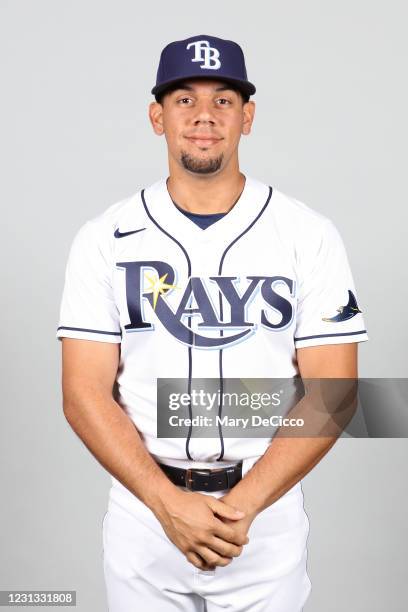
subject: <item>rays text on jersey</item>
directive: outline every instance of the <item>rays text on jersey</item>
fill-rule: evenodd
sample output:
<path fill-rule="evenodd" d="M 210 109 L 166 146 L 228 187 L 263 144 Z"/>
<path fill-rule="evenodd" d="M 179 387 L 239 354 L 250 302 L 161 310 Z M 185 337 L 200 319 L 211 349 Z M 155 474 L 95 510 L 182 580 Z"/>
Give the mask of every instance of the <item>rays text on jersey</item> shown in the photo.
<path fill-rule="evenodd" d="M 259 275 L 233 276 L 190 277 L 184 287 L 175 283 L 176 275 L 175 271 L 169 263 L 161 261 L 130 261 L 117 263 L 117 268 L 124 270 L 126 275 L 125 284 L 127 308 L 130 322 L 124 326 L 127 332 L 143 332 L 154 331 L 154 317 L 158 318 L 165 328 L 178 340 L 184 344 L 198 348 L 218 348 L 230 346 L 247 338 L 256 332 L 258 323 L 272 331 L 281 331 L 292 323 L 294 312 L 293 302 L 276 291 L 277 286 L 284 286 L 289 298 L 295 296 L 295 281 L 285 276 L 263 276 Z M 170 307 L 165 298 L 173 291 L 180 291 L 181 295 L 176 309 Z M 211 296 L 215 285 L 219 305 L 222 299 L 227 307 L 225 311 L 215 304 Z M 254 320 L 249 320 L 249 305 L 256 300 L 255 315 Z M 197 325 L 197 330 L 193 330 L 190 323 L 192 317 L 200 317 L 201 321 Z M 219 331 L 219 336 L 205 335 L 207 331 Z M 277 321 L 271 320 L 271 313 L 280 315 Z"/>

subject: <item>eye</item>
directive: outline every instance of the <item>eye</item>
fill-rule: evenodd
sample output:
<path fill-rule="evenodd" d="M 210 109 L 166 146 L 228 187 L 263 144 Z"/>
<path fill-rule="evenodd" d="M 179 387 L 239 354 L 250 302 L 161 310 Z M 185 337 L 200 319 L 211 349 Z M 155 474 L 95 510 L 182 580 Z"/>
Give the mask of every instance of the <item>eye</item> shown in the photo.
<path fill-rule="evenodd" d="M 184 97 L 180 99 L 179 98 L 178 103 L 181 103 L 187 100 L 191 100 L 192 99 L 188 97 Z"/>
<path fill-rule="evenodd" d="M 229 100 L 225 98 L 219 98 L 218 101 L 226 102 L 228 104 L 227 105 L 231 104 L 230 100 Z M 226 104 L 222 104 L 222 105 L 226 105 Z"/>

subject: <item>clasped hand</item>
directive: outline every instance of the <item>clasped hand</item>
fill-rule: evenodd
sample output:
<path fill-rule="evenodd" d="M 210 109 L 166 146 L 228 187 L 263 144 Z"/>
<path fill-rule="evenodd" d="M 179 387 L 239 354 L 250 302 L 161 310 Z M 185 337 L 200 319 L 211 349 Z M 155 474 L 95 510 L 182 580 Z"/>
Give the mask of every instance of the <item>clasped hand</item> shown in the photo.
<path fill-rule="evenodd" d="M 234 557 L 238 557 L 249 540 L 247 533 L 251 523 L 255 517 L 254 513 L 245 513 L 228 503 L 228 494 L 220 498 L 195 492 L 176 489 L 160 510 L 155 513 L 166 534 L 185 556 L 189 562 L 199 569 L 213 569 L 217 566 L 225 566 L 232 562 Z"/>

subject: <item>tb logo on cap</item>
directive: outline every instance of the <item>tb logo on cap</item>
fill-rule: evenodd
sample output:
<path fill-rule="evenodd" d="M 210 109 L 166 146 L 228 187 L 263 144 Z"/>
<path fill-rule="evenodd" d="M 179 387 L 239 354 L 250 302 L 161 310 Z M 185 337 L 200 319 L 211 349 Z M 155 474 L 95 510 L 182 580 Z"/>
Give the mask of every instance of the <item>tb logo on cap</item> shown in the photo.
<path fill-rule="evenodd" d="M 221 63 L 219 59 L 220 54 L 217 48 L 210 47 L 210 43 L 206 40 L 200 40 L 189 43 L 186 48 L 187 50 L 191 47 L 195 47 L 195 57 L 190 61 L 195 62 L 204 62 L 199 68 L 206 69 L 212 69 L 217 70 L 221 67 Z"/>

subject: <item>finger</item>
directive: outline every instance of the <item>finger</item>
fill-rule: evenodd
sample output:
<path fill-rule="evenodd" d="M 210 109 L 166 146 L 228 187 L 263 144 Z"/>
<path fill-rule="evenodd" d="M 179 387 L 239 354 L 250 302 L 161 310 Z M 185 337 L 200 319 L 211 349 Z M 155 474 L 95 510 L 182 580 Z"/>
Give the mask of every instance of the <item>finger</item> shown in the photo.
<path fill-rule="evenodd" d="M 216 553 L 212 550 L 206 546 L 197 546 L 196 551 L 209 566 L 225 566 L 232 562 L 232 558 L 224 557 Z"/>
<path fill-rule="evenodd" d="M 210 497 L 208 501 L 210 506 L 214 513 L 218 514 L 218 515 L 231 520 L 237 520 L 241 519 L 245 516 L 244 512 L 222 501 L 212 497 Z"/>
<path fill-rule="evenodd" d="M 224 557 L 238 557 L 241 553 L 244 547 L 228 543 L 223 540 L 219 538 L 214 536 L 208 543 L 208 547 L 217 553 Z"/>
<path fill-rule="evenodd" d="M 189 551 L 186 555 L 187 560 L 192 564 L 199 569 L 207 569 L 207 565 L 205 562 L 199 555 L 192 551 Z"/>
<path fill-rule="evenodd" d="M 219 520 L 214 521 L 213 533 L 215 537 L 216 536 L 229 543 L 234 544 L 238 546 L 242 546 L 248 543 L 249 539 L 247 535 L 241 531 L 237 531 L 234 527 L 226 524 Z"/>

